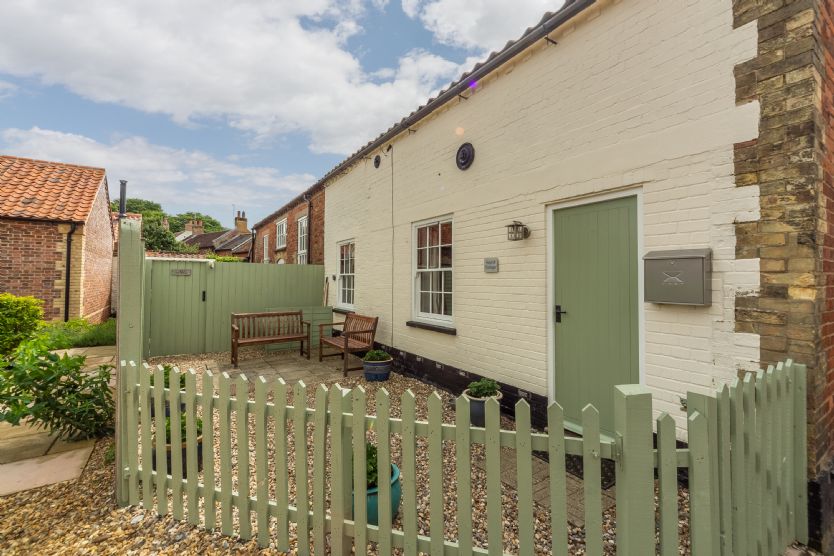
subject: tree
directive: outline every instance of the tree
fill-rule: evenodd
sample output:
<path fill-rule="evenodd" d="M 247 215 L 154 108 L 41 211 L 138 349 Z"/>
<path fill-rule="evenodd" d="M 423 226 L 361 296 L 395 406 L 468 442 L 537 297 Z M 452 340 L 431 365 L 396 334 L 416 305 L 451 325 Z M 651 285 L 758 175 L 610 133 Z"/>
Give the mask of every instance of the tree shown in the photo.
<path fill-rule="evenodd" d="M 173 252 L 187 253 L 188 252 L 196 252 L 196 247 L 188 245 L 178 242 L 172 232 L 164 228 L 158 220 L 152 219 L 145 220 L 143 217 L 143 222 L 142 231 L 146 249 L 154 251 Z"/>
<path fill-rule="evenodd" d="M 173 233 L 177 233 L 184 230 L 186 223 L 191 220 L 202 220 L 204 225 L 204 233 L 220 231 L 225 229 L 219 221 L 212 217 L 198 212 L 187 212 L 168 217 L 170 228 Z"/>
<path fill-rule="evenodd" d="M 144 214 L 150 212 L 163 212 L 161 205 L 158 203 L 138 198 L 126 198 L 126 212 Z M 115 200 L 111 202 L 111 211 L 119 211 L 119 200 Z"/>

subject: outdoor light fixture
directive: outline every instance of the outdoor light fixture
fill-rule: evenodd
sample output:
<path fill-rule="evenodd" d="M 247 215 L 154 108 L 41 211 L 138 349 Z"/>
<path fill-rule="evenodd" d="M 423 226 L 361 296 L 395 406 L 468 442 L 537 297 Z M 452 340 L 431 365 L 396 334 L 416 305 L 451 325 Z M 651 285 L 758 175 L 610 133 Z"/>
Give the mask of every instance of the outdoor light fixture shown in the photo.
<path fill-rule="evenodd" d="M 513 221 L 513 223 L 507 226 L 507 236 L 509 241 L 517 241 L 525 239 L 530 236 L 530 231 L 528 227 L 518 221 Z"/>

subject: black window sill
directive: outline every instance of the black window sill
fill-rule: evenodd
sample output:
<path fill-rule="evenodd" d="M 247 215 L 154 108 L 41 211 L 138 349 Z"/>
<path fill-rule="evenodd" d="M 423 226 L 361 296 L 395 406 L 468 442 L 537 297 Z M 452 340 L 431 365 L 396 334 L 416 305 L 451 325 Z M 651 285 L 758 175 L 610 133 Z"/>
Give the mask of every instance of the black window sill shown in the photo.
<path fill-rule="evenodd" d="M 354 310 L 337 307 L 333 307 L 332 310 L 334 313 L 343 314 L 347 314 L 355 312 Z"/>
<path fill-rule="evenodd" d="M 454 328 L 443 326 L 425 323 L 417 321 L 407 321 L 406 326 L 437 332 L 449 335 L 456 335 L 457 333 L 456 329 Z"/>

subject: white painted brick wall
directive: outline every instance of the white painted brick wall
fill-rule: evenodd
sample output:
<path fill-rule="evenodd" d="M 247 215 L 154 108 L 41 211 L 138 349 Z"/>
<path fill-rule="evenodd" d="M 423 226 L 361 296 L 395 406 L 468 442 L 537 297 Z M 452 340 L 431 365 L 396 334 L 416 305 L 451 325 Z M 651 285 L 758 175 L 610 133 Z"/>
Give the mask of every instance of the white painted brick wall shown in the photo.
<path fill-rule="evenodd" d="M 327 186 L 325 260 L 328 276 L 338 270 L 338 241 L 356 239 L 356 311 L 381 316 L 379 339 L 397 347 L 541 394 L 548 394 L 548 283 L 546 223 L 547 207 L 564 200 L 636 185 L 642 187 L 642 238 L 644 250 L 710 246 L 714 250 L 713 305 L 708 308 L 645 305 L 643 378 L 654 393 L 656 411 L 668 411 L 683 424 L 678 398 L 688 390 L 706 392 L 735 376 L 738 368 L 755 368 L 759 355 L 758 336 L 734 333 L 735 292 L 757 289 L 759 260 L 734 261 L 734 222 L 758 219 L 758 188 L 733 186 L 733 144 L 757 136 L 758 104 L 735 106 L 733 66 L 756 55 L 756 25 L 733 30 L 729 0 L 628 0 L 588 11 L 592 21 L 574 23 L 557 36 L 558 46 L 539 45 L 482 83 L 469 100 L 452 102 L 416 126 L 417 132 L 400 136 L 377 170 L 368 159 Z M 454 214 L 454 317 L 457 337 L 404 326 L 412 316 L 412 222 L 449 213 Z M 474 165 L 464 173 L 455 168 L 454 153 L 462 142 L 471 141 L 477 150 Z M 507 242 L 505 225 L 515 219 L 528 224 L 533 235 L 523 242 Z M 484 274 L 483 257 L 500 257 L 500 273 Z M 336 303 L 335 286 L 330 289 L 331 303 Z M 392 156 L 394 179 L 392 219 Z"/>

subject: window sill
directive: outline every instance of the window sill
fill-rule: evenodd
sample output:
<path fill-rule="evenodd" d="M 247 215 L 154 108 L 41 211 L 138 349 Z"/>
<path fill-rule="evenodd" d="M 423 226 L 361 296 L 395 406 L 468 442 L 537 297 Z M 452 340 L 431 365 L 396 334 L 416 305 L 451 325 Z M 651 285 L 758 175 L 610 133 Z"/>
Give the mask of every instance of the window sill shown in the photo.
<path fill-rule="evenodd" d="M 410 320 L 406 322 L 406 326 L 437 332 L 449 335 L 456 335 L 457 333 L 456 328 L 434 324 L 430 324 L 422 322 Z"/>
<path fill-rule="evenodd" d="M 340 307 L 333 307 L 332 310 L 334 313 L 343 314 L 347 314 L 355 312 L 355 309 L 351 309 Z"/>

